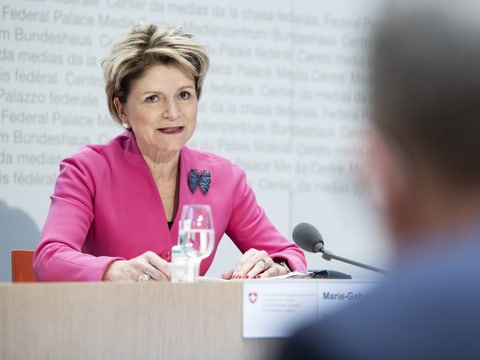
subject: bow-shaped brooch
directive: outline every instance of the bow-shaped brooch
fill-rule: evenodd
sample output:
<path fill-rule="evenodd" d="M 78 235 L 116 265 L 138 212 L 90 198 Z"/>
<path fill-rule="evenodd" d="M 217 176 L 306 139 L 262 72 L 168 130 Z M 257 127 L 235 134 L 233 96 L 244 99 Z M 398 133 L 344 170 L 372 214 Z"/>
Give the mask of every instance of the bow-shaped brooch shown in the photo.
<path fill-rule="evenodd" d="M 196 169 L 191 169 L 188 175 L 188 181 L 189 187 L 192 193 L 194 193 L 198 186 L 201 190 L 204 195 L 208 192 L 210 186 L 211 180 L 211 175 L 209 171 L 207 170 L 203 170 L 200 172 Z"/>

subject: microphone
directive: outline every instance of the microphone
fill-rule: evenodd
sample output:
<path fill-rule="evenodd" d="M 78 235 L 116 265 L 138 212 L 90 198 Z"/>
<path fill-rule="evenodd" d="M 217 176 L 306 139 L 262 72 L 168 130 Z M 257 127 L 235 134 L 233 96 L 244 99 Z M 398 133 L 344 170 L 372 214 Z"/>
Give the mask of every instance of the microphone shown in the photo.
<path fill-rule="evenodd" d="M 342 257 L 336 255 L 324 248 L 324 241 L 319 231 L 312 225 L 308 223 L 298 223 L 294 229 L 292 235 L 294 242 L 301 248 L 306 251 L 316 253 L 321 252 L 324 259 L 329 260 L 333 259 L 382 274 L 387 274 L 387 272 L 381 269 L 355 261 Z"/>
<path fill-rule="evenodd" d="M 322 237 L 320 233 L 313 225 L 306 223 L 301 223 L 294 227 L 293 231 L 292 236 L 296 244 L 300 247 L 306 251 L 316 253 L 321 252 L 324 246 L 324 242 Z"/>

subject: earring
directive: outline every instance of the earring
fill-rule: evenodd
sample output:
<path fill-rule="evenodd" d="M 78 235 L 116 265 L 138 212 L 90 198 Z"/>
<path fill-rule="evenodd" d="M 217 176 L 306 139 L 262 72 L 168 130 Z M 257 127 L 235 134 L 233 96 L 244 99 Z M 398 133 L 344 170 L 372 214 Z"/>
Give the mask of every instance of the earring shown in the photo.
<path fill-rule="evenodd" d="M 124 122 L 123 124 L 122 122 L 122 127 L 123 125 L 124 129 L 128 130 L 129 128 L 129 127 L 128 123 Z"/>

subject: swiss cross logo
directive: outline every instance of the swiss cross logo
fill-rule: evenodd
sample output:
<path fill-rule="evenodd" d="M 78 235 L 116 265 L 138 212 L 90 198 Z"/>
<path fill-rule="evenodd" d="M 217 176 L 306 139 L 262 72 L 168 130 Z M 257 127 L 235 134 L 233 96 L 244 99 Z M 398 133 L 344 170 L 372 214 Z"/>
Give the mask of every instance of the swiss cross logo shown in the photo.
<path fill-rule="evenodd" d="M 258 298 L 258 294 L 255 292 L 251 292 L 248 294 L 248 298 L 250 302 L 250 303 L 254 304 L 257 300 Z"/>

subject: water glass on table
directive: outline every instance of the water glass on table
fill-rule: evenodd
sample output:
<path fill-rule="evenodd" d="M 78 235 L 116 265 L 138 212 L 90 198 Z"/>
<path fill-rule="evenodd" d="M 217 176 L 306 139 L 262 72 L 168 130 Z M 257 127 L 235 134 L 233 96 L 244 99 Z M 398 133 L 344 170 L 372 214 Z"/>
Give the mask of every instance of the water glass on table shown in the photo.
<path fill-rule="evenodd" d="M 212 253 L 213 247 L 215 241 L 214 236 L 214 229 L 210 205 L 183 205 L 182 214 L 179 226 L 179 231 L 178 244 L 185 255 L 193 261 L 194 267 L 194 277 L 193 281 L 198 281 L 199 271 L 201 260 L 207 257 Z"/>

